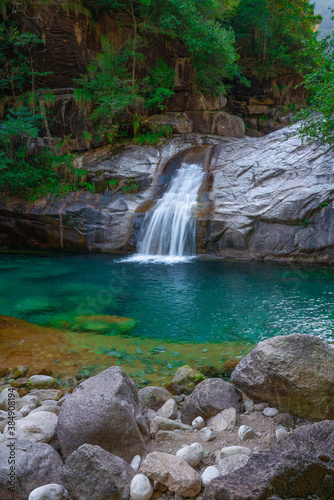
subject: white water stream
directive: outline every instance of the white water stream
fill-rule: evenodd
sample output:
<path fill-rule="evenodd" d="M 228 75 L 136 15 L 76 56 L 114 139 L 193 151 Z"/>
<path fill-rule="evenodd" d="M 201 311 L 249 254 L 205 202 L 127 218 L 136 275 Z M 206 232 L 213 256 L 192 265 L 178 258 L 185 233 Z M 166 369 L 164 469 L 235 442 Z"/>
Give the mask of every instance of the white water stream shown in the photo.
<path fill-rule="evenodd" d="M 184 163 L 174 175 L 167 190 L 152 210 L 145 215 L 138 237 L 138 254 L 131 260 L 142 261 L 155 261 L 174 262 L 187 260 L 190 256 L 194 256 L 196 251 L 196 220 L 194 216 L 197 204 L 198 193 L 203 180 L 204 173 L 201 165 L 190 163 Z"/>

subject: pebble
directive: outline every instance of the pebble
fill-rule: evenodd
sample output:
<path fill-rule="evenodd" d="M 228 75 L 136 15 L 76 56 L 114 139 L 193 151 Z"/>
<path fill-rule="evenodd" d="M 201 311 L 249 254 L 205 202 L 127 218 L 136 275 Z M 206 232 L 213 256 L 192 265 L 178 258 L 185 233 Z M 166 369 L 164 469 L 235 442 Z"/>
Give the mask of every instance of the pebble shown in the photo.
<path fill-rule="evenodd" d="M 253 453 L 252 452 L 249 448 L 240 446 L 228 446 L 230 447 L 225 447 L 220 450 L 220 458 L 223 459 L 230 456 L 237 455 L 245 455 L 249 456 Z"/>
<path fill-rule="evenodd" d="M 39 487 L 33 490 L 29 495 L 28 500 L 62 500 L 65 496 L 65 490 L 61 485 L 57 484 L 48 484 Z"/>
<path fill-rule="evenodd" d="M 198 433 L 198 434 L 203 441 L 208 442 L 213 440 L 216 439 L 216 436 L 213 431 L 210 427 L 203 427 Z"/>
<path fill-rule="evenodd" d="M 192 467 L 196 467 L 201 461 L 204 455 L 204 451 L 202 445 L 199 443 L 195 442 L 189 446 L 186 446 L 177 451 L 176 456 L 180 457 L 181 458 L 185 461 Z"/>
<path fill-rule="evenodd" d="M 200 416 L 196 418 L 192 421 L 192 427 L 193 427 L 198 430 L 200 430 L 205 427 L 205 423 L 204 419 Z"/>
<path fill-rule="evenodd" d="M 254 432 L 252 428 L 250 427 L 245 425 L 241 425 L 239 429 L 238 434 L 239 439 L 244 440 L 250 439 L 254 438 Z"/>
<path fill-rule="evenodd" d="M 244 402 L 244 406 L 245 412 L 250 412 L 254 411 L 254 404 L 253 400 L 248 399 Z"/>
<path fill-rule="evenodd" d="M 180 403 L 184 400 L 183 399 L 181 396 L 177 395 L 173 396 L 173 398 L 174 399 L 176 403 Z"/>
<path fill-rule="evenodd" d="M 278 441 L 283 438 L 289 434 L 287 430 L 283 427 L 279 428 L 275 431 L 276 440 Z"/>
<path fill-rule="evenodd" d="M 130 466 L 135 470 L 133 471 L 137 472 L 139 468 L 141 463 L 141 459 L 140 455 L 136 455 L 132 460 L 130 464 Z"/>
<path fill-rule="evenodd" d="M 269 417 L 276 417 L 274 416 L 278 415 L 279 411 L 278 409 L 270 407 L 268 407 L 264 409 L 262 413 L 263 413 L 264 416 Z"/>
<path fill-rule="evenodd" d="M 210 481 L 216 478 L 220 477 L 220 473 L 218 469 L 214 466 L 210 466 L 206 468 L 201 476 L 201 480 L 202 486 L 206 486 Z"/>
<path fill-rule="evenodd" d="M 133 478 L 130 485 L 130 493 L 132 500 L 149 500 L 153 493 L 153 488 L 152 483 L 148 477 L 144 474 L 136 474 Z"/>

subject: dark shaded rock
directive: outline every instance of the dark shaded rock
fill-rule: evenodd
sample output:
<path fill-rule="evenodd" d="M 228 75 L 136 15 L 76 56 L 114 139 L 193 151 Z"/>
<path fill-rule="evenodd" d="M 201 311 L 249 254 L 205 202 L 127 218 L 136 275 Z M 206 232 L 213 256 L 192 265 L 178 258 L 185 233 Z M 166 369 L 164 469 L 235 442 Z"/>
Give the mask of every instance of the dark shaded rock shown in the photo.
<path fill-rule="evenodd" d="M 241 395 L 239 392 L 233 385 L 218 378 L 217 379 L 213 378 L 204 381 L 197 385 L 191 395 L 186 398 L 182 407 L 181 416 L 183 422 L 190 425 L 196 417 L 201 416 L 205 419 L 207 419 L 217 414 L 225 409 L 233 407 L 238 411 L 241 409 L 242 403 Z"/>
<path fill-rule="evenodd" d="M 334 483 L 334 421 L 324 421 L 313 425 L 301 428 L 281 440 L 269 451 L 260 452 L 252 455 L 246 465 L 237 471 L 212 481 L 205 489 L 203 500 L 257 500 L 266 500 L 274 494 L 284 498 L 303 497 L 314 494 L 325 500 L 333 499 Z"/>
<path fill-rule="evenodd" d="M 115 454 L 130 462 L 135 455 L 143 453 L 145 438 L 148 437 L 149 431 L 143 416 L 135 384 L 125 373 L 121 368 L 114 366 L 83 382 L 77 386 L 71 395 L 67 397 L 62 406 L 58 422 L 58 437 L 62 452 L 66 458 L 74 451 L 84 444 L 98 445 L 111 453 Z"/>
<path fill-rule="evenodd" d="M 139 390 L 138 393 L 139 399 L 144 410 L 151 409 L 157 411 L 172 397 L 171 393 L 166 389 L 162 387 L 154 386 L 148 386 Z"/>
<path fill-rule="evenodd" d="M 281 425 L 283 427 L 290 429 L 294 429 L 295 426 L 294 419 L 290 414 L 286 413 L 281 413 L 274 417 L 274 419 L 277 425 Z"/>
<path fill-rule="evenodd" d="M 7 445 L 13 441 L 9 440 L 4 442 L 0 443 L 0 496 L 1 500 L 26 500 L 31 492 L 37 487 L 51 483 L 56 483 L 60 484 L 60 472 L 63 466 L 63 463 L 59 454 L 49 445 L 45 443 L 34 443 L 24 440 L 20 440 L 14 441 L 16 446 L 14 450 L 16 483 L 14 492 L 8 489 L 10 485 L 8 483 L 10 467 L 14 465 L 7 462 L 14 454 L 10 455 L 11 450 Z"/>
<path fill-rule="evenodd" d="M 209 134 L 213 134 L 225 137 L 244 138 L 245 136 L 245 126 L 242 118 L 220 111 L 216 112 L 202 111 L 187 111 L 186 114 L 193 124 L 193 131 L 197 133 Z"/>
<path fill-rule="evenodd" d="M 130 493 L 130 484 L 135 472 L 131 466 L 122 459 L 107 452 L 99 446 L 84 444 L 69 456 L 61 473 L 62 483 L 70 493 L 75 500 L 128 500 Z"/>
<path fill-rule="evenodd" d="M 231 376 L 231 381 L 255 401 L 265 401 L 284 412 L 290 413 L 297 416 L 311 420 L 334 419 L 334 349 L 315 336 L 300 334 L 294 334 L 287 336 L 280 336 L 265 340 L 257 345 L 237 366 Z"/>
<path fill-rule="evenodd" d="M 187 395 L 192 393 L 196 385 L 205 380 L 206 378 L 201 372 L 197 370 L 193 370 L 190 366 L 184 365 L 178 369 L 172 381 L 171 386 L 173 393 L 178 394 L 185 394 Z"/>

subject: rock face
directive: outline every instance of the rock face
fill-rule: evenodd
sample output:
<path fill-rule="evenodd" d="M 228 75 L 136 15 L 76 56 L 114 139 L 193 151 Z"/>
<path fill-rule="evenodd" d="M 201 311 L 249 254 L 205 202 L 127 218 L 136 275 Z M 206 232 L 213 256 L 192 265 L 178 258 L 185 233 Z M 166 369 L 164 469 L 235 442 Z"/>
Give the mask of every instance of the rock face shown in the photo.
<path fill-rule="evenodd" d="M 305 498 L 309 495 L 316 495 L 322 499 L 332 498 L 334 487 L 334 421 L 324 421 L 308 427 L 303 427 L 282 439 L 269 451 L 264 451 L 254 454 L 249 458 L 248 462 L 242 469 L 212 481 L 207 487 L 204 493 L 203 500 L 228 500 L 232 498 L 236 500 L 260 500 L 269 498 L 273 495 L 284 498 L 290 498 L 294 497 Z"/>
<path fill-rule="evenodd" d="M 120 367 L 112 367 L 81 383 L 63 403 L 58 422 L 58 437 L 62 452 L 66 458 L 80 446 L 87 443 L 101 446 L 106 450 L 129 461 L 136 455 L 143 451 L 144 442 L 149 433 L 146 422 L 143 417 L 135 384 Z"/>
<path fill-rule="evenodd" d="M 181 414 L 182 421 L 187 424 L 190 425 L 195 418 L 199 416 L 207 419 L 219 413 L 223 410 L 234 407 L 237 411 L 241 409 L 241 395 L 233 385 L 222 380 L 213 378 L 204 381 L 197 385 L 194 390 L 193 393 L 186 398 L 182 407 Z"/>
<path fill-rule="evenodd" d="M 278 336 L 259 343 L 237 366 L 231 376 L 231 381 L 256 401 L 265 401 L 285 412 L 311 420 L 334 419 L 334 349 L 315 336 L 300 334 L 294 334 L 287 336 Z"/>
<path fill-rule="evenodd" d="M 15 441 L 16 446 L 15 451 L 15 468 L 16 480 L 15 492 L 11 492 L 8 488 L 8 481 L 10 469 L 8 462 L 10 458 L 10 452 L 14 450 L 8 447 L 8 440 L 0 444 L 0 496 L 1 500 L 26 500 L 30 492 L 39 487 L 51 483 L 61 484 L 60 479 L 60 472 L 63 466 L 63 463 L 59 454 L 50 446 L 44 443 L 36 443 L 20 440 Z"/>
<path fill-rule="evenodd" d="M 140 467 L 140 471 L 151 479 L 160 482 L 178 495 L 185 497 L 194 497 L 201 491 L 201 480 L 199 474 L 181 458 L 161 452 L 154 452 L 147 455 Z"/>
<path fill-rule="evenodd" d="M 122 459 L 109 453 L 100 447 L 86 444 L 71 454 L 67 460 L 64 467 L 61 472 L 62 483 L 70 493 L 75 500 L 128 500 L 130 493 L 130 483 L 135 474 L 131 466 Z"/>

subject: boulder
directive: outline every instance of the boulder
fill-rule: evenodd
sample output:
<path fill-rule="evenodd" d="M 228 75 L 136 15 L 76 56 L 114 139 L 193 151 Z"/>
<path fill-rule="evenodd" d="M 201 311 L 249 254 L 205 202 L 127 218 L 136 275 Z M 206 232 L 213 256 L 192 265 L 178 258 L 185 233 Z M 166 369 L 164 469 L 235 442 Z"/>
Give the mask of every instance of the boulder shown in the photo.
<path fill-rule="evenodd" d="M 280 411 L 290 413 L 299 417 L 311 420 L 334 419 L 334 349 L 315 336 L 303 334 L 293 334 L 293 335 L 273 337 L 258 344 L 237 366 L 231 376 L 231 381 L 253 399 L 257 401 L 266 401 L 271 405 L 277 407 Z"/>
<path fill-rule="evenodd" d="M 245 125 L 242 118 L 220 111 L 216 112 L 202 111 L 187 111 L 186 114 L 189 119 L 193 124 L 193 131 L 204 134 L 213 134 L 225 137 L 244 138 L 245 136 Z"/>
<path fill-rule="evenodd" d="M 216 478 L 220 477 L 220 473 L 216 466 L 208 466 L 204 471 L 201 476 L 201 481 L 203 486 L 205 486 L 211 481 Z"/>
<path fill-rule="evenodd" d="M 203 418 L 199 416 L 200 417 L 196 417 L 192 422 L 192 424 L 191 424 L 194 429 L 200 430 L 204 428 L 205 426 L 205 422 Z"/>
<path fill-rule="evenodd" d="M 193 124 L 189 118 L 187 117 L 186 113 L 173 112 L 169 112 L 161 115 L 154 115 L 150 117 L 144 122 L 144 126 L 153 131 L 161 130 L 167 126 L 171 127 L 172 133 L 177 134 L 188 134 L 193 132 Z"/>
<path fill-rule="evenodd" d="M 157 412 L 157 416 L 159 416 L 173 420 L 177 419 L 177 405 L 174 399 L 170 398 Z"/>
<path fill-rule="evenodd" d="M 260 500 L 269 498 L 274 495 L 284 498 L 305 498 L 309 495 L 316 495 L 322 499 L 332 499 L 334 488 L 334 421 L 324 421 L 313 425 L 302 427 L 283 438 L 269 451 L 264 451 L 253 454 L 243 468 L 211 482 L 205 490 L 203 500 L 228 500 L 232 498 L 236 500 Z"/>
<path fill-rule="evenodd" d="M 234 407 L 238 412 L 241 408 L 242 404 L 241 394 L 239 392 L 233 385 L 218 378 L 213 378 L 204 381 L 197 385 L 192 394 L 186 398 L 182 407 L 181 412 L 182 421 L 187 424 L 191 424 L 196 417 L 200 416 L 204 419 L 207 419 L 217 414 L 223 410 Z"/>
<path fill-rule="evenodd" d="M 37 389 L 46 389 L 55 387 L 57 385 L 53 377 L 48 376 L 44 375 L 32 375 L 28 380 L 27 384 L 30 388 Z"/>
<path fill-rule="evenodd" d="M 141 464 L 140 471 L 151 479 L 163 484 L 176 494 L 185 497 L 194 497 L 201 491 L 201 480 L 199 474 L 189 465 L 185 461 L 179 457 L 160 452 L 154 452 L 149 454 L 148 454 Z"/>
<path fill-rule="evenodd" d="M 144 448 L 145 438 L 148 438 L 149 431 L 146 422 L 143 417 L 136 387 L 134 383 L 121 368 L 114 366 L 86 380 L 76 387 L 71 396 L 67 397 L 62 406 L 58 422 L 58 437 L 62 452 L 66 458 L 83 444 L 92 444 L 101 446 L 106 450 L 129 461 L 137 454 L 141 454 Z"/>
<path fill-rule="evenodd" d="M 132 500 L 149 500 L 153 494 L 153 490 L 152 481 L 150 481 L 148 477 L 143 474 L 136 474 L 133 478 L 130 485 L 130 494 Z"/>
<path fill-rule="evenodd" d="M 49 484 L 42 486 L 35 489 L 30 493 L 28 500 L 63 500 L 65 495 L 65 490 L 61 485 L 57 484 Z"/>
<path fill-rule="evenodd" d="M 84 444 L 69 456 L 61 472 L 61 479 L 63 484 L 75 500 L 128 500 L 130 493 L 130 483 L 135 474 L 131 466 L 121 458 L 111 454 L 99 446 Z"/>
<path fill-rule="evenodd" d="M 56 433 L 58 418 L 55 414 L 48 411 L 42 412 L 41 410 L 36 413 L 31 413 L 27 416 L 15 422 L 15 430 L 7 425 L 4 431 L 5 438 L 9 440 L 14 437 L 21 440 L 31 441 L 37 443 L 37 442 L 48 443 L 55 437 Z M 14 431 L 15 436 L 12 435 Z"/>
<path fill-rule="evenodd" d="M 38 487 L 51 483 L 61 484 L 60 479 L 60 472 L 63 466 L 63 463 L 60 456 L 50 445 L 43 443 L 36 443 L 29 441 L 20 440 L 14 441 L 14 446 L 8 446 L 13 442 L 11 440 L 0 443 L 0 496 L 1 500 L 26 500 L 31 492 Z M 11 486 L 8 482 L 11 465 L 7 461 L 15 456 L 15 470 L 16 480 L 15 493 L 7 489 Z"/>
<path fill-rule="evenodd" d="M 173 392 L 179 394 L 191 394 L 193 391 L 196 385 L 205 380 L 207 378 L 197 370 L 193 370 L 190 366 L 184 365 L 178 369 L 172 381 L 171 386 Z"/>
<path fill-rule="evenodd" d="M 6 388 L 0 392 L 0 410 L 8 411 L 9 405 L 13 410 L 11 401 L 14 401 L 15 409 L 18 409 L 17 401 L 21 398 L 20 397 L 17 391 L 11 388 Z"/>
<path fill-rule="evenodd" d="M 176 456 L 180 457 L 192 467 L 196 467 L 201 461 L 202 460 L 204 455 L 204 451 L 202 445 L 199 443 L 195 442 L 189 446 L 185 446 L 179 450 L 177 451 Z"/>
<path fill-rule="evenodd" d="M 152 386 L 148 386 L 139 390 L 138 393 L 139 399 L 143 409 L 151 409 L 157 411 L 172 397 L 171 393 L 166 389 L 162 387 Z"/>

